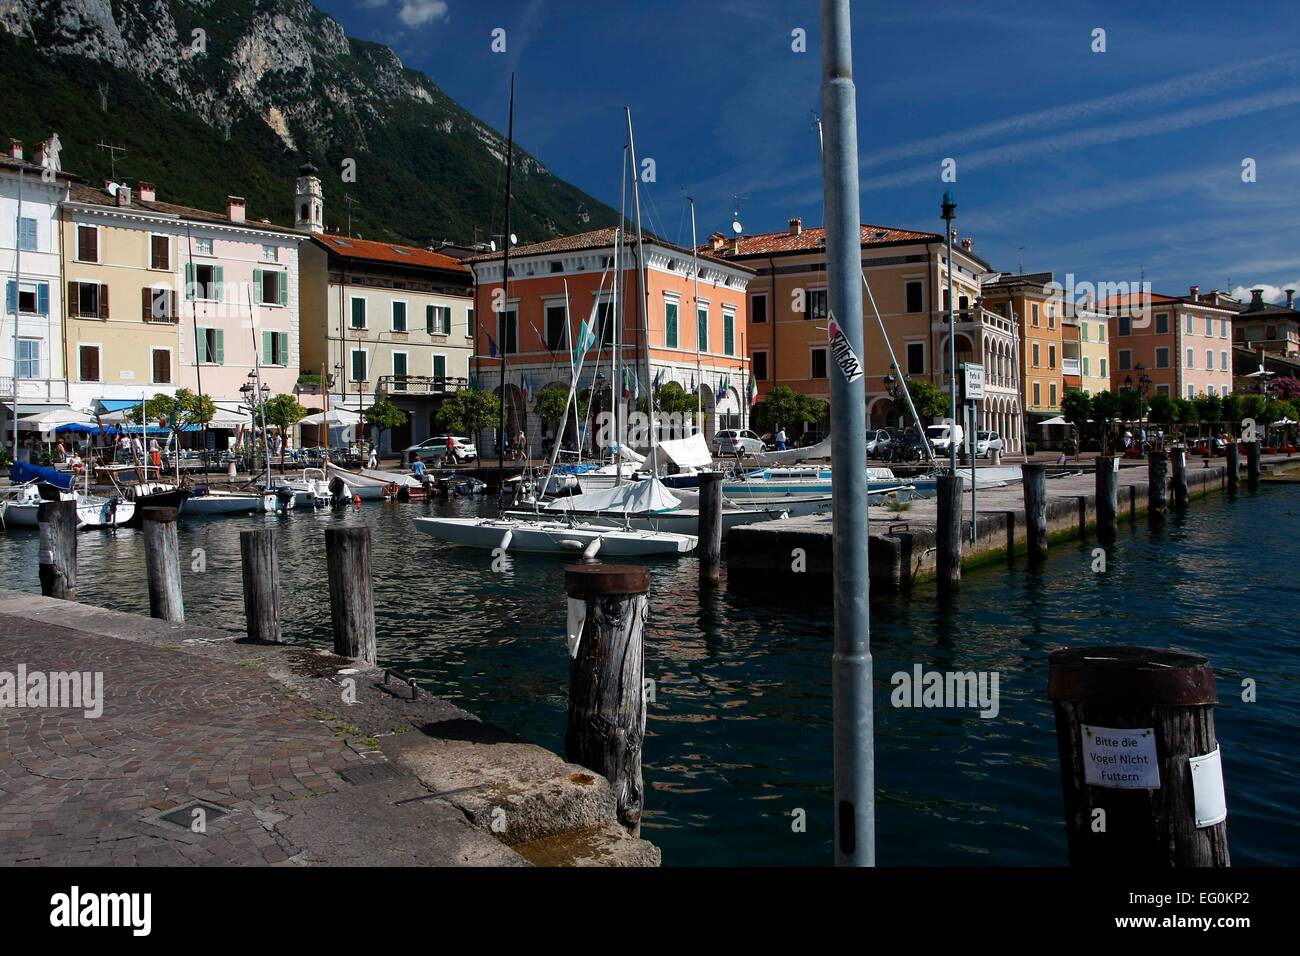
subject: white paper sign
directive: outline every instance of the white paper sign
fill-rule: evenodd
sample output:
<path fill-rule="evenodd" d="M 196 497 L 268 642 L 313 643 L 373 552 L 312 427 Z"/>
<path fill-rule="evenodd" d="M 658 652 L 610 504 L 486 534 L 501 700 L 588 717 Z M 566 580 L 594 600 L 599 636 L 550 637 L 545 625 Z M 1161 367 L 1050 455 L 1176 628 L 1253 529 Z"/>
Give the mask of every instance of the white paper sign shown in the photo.
<path fill-rule="evenodd" d="M 1094 786 L 1122 789 L 1157 789 L 1161 787 L 1153 728 L 1119 729 L 1083 725 L 1081 730 L 1086 783 Z"/>
<path fill-rule="evenodd" d="M 1224 821 L 1227 815 L 1226 800 L 1220 750 L 1217 746 L 1214 751 L 1205 755 L 1189 758 L 1194 799 L 1195 823 L 1197 828 L 1206 828 Z"/>
<path fill-rule="evenodd" d="M 843 331 L 835 320 L 831 318 L 828 323 L 828 335 L 830 351 L 847 382 L 853 382 L 862 377 L 863 373 L 861 363 Z"/>

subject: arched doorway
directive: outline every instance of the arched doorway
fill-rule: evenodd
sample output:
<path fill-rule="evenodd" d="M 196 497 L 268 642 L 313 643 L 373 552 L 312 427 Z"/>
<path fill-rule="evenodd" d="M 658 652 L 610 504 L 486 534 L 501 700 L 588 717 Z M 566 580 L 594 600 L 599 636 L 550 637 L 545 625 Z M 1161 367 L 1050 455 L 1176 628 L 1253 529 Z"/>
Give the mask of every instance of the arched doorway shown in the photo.
<path fill-rule="evenodd" d="M 527 403 L 519 386 L 508 383 L 503 387 L 498 387 L 495 391 L 503 403 L 506 438 L 510 443 L 521 430 L 527 434 L 528 418 Z"/>
<path fill-rule="evenodd" d="M 703 430 L 707 443 L 712 446 L 714 436 L 717 430 L 717 423 L 715 414 L 716 406 L 716 400 L 712 388 L 706 384 L 701 383 L 699 387 L 700 397 L 700 406 L 702 410 L 702 417 Z"/>
<path fill-rule="evenodd" d="M 868 420 L 872 429 L 878 429 L 887 427 L 894 412 L 894 402 L 889 396 L 878 396 L 871 400 L 868 406 Z"/>

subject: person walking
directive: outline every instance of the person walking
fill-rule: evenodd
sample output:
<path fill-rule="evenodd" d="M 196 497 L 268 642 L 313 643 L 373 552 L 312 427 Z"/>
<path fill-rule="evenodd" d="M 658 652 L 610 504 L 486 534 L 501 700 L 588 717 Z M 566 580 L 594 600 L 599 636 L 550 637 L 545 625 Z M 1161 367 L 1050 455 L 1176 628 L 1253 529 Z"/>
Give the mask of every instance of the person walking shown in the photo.
<path fill-rule="evenodd" d="M 158 442 L 156 438 L 151 438 L 149 442 L 149 457 L 151 465 L 158 471 L 161 471 L 161 450 Z"/>
<path fill-rule="evenodd" d="M 787 434 L 783 427 L 778 424 L 778 430 L 776 436 L 776 444 L 778 450 L 783 451 L 787 449 Z"/>
<path fill-rule="evenodd" d="M 527 457 L 526 448 L 527 440 L 524 432 L 521 428 L 516 434 L 513 444 L 515 459 L 526 461 Z"/>

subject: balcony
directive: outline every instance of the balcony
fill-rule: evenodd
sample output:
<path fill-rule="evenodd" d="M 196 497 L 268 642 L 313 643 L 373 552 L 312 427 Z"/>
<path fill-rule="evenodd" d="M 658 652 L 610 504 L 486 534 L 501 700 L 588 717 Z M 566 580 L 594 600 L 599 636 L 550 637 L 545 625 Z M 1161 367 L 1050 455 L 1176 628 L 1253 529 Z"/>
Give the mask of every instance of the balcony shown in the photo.
<path fill-rule="evenodd" d="M 468 380 L 464 378 L 441 376 L 427 376 L 411 375 L 405 376 L 386 375 L 378 377 L 377 386 L 377 394 L 382 395 L 432 396 L 449 394 L 468 386 Z"/>
<path fill-rule="evenodd" d="M 1072 376 L 1078 376 L 1081 374 L 1080 367 L 1080 361 L 1076 358 L 1063 358 L 1061 362 L 1061 367 L 1063 375 Z"/>

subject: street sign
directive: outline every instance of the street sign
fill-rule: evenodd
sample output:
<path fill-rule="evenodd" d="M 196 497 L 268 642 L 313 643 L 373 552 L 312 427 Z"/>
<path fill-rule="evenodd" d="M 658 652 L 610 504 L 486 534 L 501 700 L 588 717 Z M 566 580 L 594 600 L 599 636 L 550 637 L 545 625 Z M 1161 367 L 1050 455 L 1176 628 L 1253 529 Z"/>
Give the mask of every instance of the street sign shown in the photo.
<path fill-rule="evenodd" d="M 963 364 L 964 376 L 964 394 L 967 401 L 976 401 L 984 398 L 984 378 L 985 370 L 982 364 L 968 362 Z"/>

